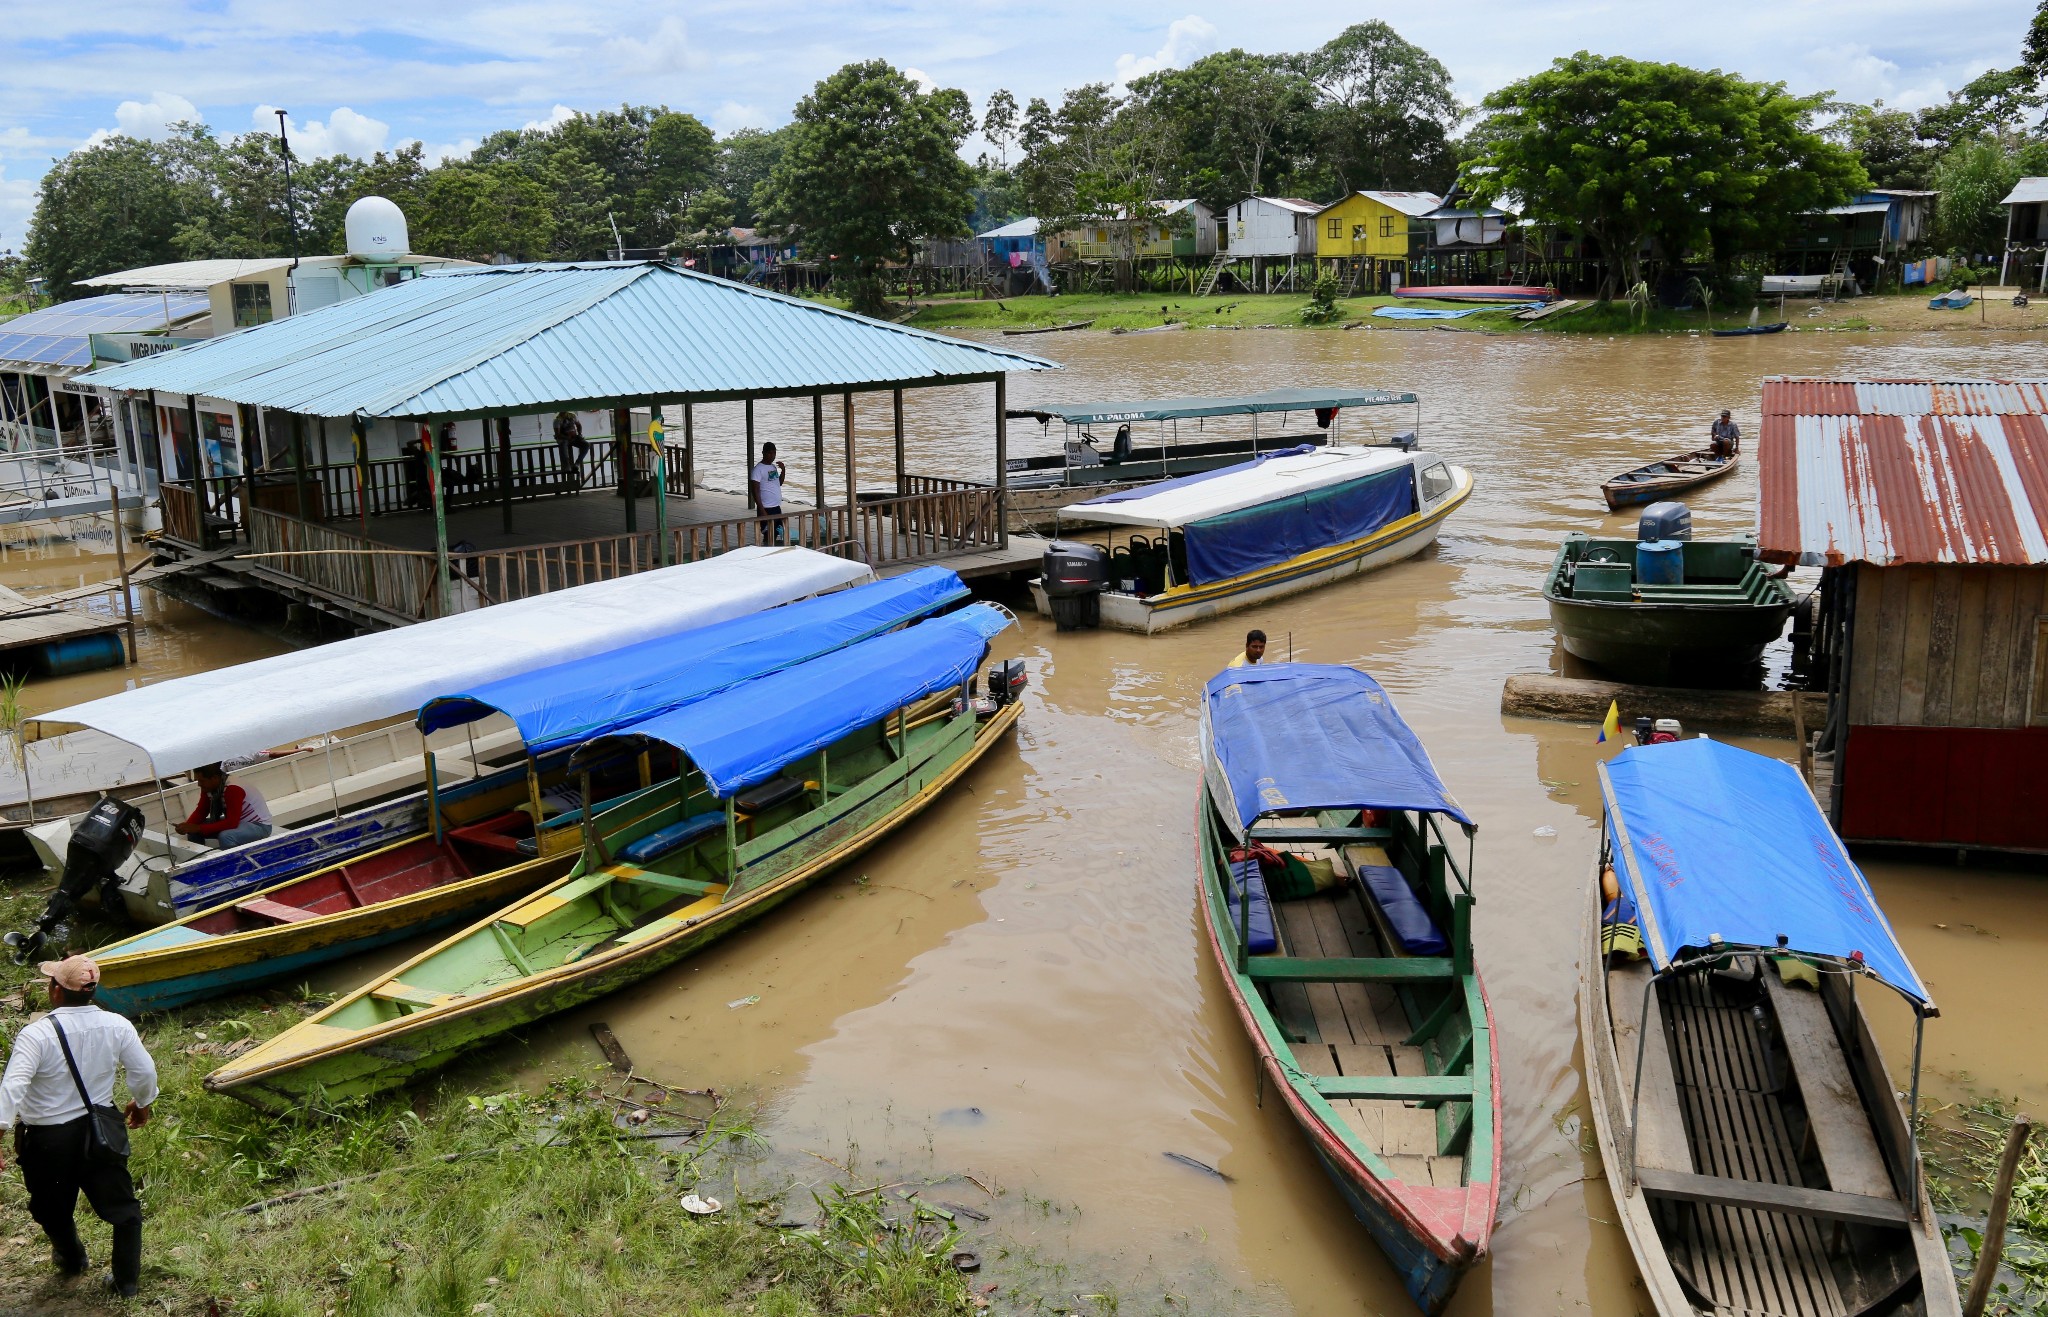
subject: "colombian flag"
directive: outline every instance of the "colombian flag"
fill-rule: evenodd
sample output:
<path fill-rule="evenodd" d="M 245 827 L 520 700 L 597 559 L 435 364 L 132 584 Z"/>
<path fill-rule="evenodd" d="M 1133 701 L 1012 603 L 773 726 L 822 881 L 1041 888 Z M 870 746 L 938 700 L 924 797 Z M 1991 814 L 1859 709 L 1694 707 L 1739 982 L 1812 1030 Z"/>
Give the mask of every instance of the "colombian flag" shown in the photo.
<path fill-rule="evenodd" d="M 1610 708 L 1600 728 L 1598 739 L 1598 743 L 1604 743 L 1619 734 L 1619 714 L 1618 700 L 1610 702 Z"/>

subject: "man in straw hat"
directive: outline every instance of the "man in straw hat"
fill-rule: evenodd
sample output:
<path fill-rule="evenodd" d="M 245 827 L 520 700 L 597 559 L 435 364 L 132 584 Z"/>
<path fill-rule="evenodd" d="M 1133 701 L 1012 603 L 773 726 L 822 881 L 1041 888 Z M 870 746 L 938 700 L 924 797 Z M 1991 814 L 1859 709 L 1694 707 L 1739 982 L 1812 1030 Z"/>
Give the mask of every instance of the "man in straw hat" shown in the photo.
<path fill-rule="evenodd" d="M 85 1271 L 89 1261 L 73 1222 L 77 1198 L 82 1189 L 95 1213 L 113 1228 L 111 1270 L 102 1278 L 109 1290 L 133 1297 L 139 1284 L 143 1216 L 124 1157 L 98 1150 L 89 1105 L 111 1107 L 116 1069 L 125 1069 L 131 1097 L 125 1108 L 126 1126 L 140 1129 L 148 1120 L 159 1090 L 154 1063 L 129 1020 L 92 1003 L 101 974 L 92 959 L 78 955 L 38 966 L 48 981 L 52 1010 L 19 1030 L 0 1082 L 0 1127 L 15 1125 L 15 1149 L 29 1197 L 29 1212 L 51 1241 L 53 1265 L 69 1277 Z"/>

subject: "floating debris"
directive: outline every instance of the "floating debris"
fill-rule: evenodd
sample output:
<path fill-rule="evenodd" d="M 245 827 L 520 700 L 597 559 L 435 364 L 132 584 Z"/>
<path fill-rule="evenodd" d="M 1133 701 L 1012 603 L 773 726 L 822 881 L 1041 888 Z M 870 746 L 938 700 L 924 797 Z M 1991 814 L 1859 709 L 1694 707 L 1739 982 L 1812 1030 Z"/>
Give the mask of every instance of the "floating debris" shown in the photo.
<path fill-rule="evenodd" d="M 761 998 L 757 993 L 727 1003 L 728 1009 L 736 1010 L 758 1004 Z"/>
<path fill-rule="evenodd" d="M 718 1199 L 702 1197 L 693 1191 L 682 1196 L 680 1204 L 690 1215 L 707 1216 L 722 1211 L 722 1204 Z"/>
<path fill-rule="evenodd" d="M 1233 1177 L 1210 1165 L 1191 1156 L 1167 1150 L 1163 1155 L 1170 1160 L 1205 1173 L 1227 1183 L 1234 1183 Z"/>

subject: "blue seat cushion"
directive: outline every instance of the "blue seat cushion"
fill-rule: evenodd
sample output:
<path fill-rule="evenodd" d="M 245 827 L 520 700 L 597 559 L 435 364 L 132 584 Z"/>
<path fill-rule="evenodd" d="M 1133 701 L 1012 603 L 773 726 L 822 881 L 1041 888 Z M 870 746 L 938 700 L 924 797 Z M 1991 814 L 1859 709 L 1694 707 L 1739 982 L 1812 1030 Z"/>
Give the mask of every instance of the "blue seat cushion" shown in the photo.
<path fill-rule="evenodd" d="M 698 814 L 657 830 L 642 837 L 617 851 L 616 859 L 630 863 L 645 865 L 725 826 L 726 816 L 721 810 Z"/>
<path fill-rule="evenodd" d="M 1444 955 L 1448 950 L 1448 943 L 1421 900 L 1398 869 L 1392 866 L 1360 865 L 1358 871 L 1360 879 L 1384 915 L 1391 930 L 1406 952 L 1417 955 Z"/>
<path fill-rule="evenodd" d="M 1257 859 L 1248 857 L 1229 866 L 1226 872 L 1226 888 L 1233 928 L 1247 928 L 1247 951 L 1251 954 L 1269 954 L 1278 950 L 1271 900 Z M 1240 901 L 1248 904 L 1248 910 L 1240 910 Z"/>

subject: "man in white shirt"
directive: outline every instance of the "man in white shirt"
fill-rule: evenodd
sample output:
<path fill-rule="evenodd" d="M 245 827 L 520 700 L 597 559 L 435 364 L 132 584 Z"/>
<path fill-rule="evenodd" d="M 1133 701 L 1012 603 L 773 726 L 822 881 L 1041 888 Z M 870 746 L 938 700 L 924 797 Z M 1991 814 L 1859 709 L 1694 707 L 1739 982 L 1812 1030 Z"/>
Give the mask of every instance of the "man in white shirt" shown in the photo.
<path fill-rule="evenodd" d="M 124 1111 L 131 1130 L 146 1125 L 159 1092 L 155 1066 L 131 1022 L 92 1003 L 100 971 L 89 957 L 73 956 L 60 962 L 43 962 L 38 968 L 48 979 L 52 1010 L 19 1030 L 0 1082 L 0 1128 L 15 1126 L 15 1149 L 29 1197 L 29 1212 L 51 1241 L 53 1265 L 69 1277 L 82 1273 L 89 1263 L 73 1219 L 81 1189 L 96 1214 L 113 1228 L 111 1270 L 102 1278 L 108 1289 L 132 1298 L 139 1286 L 142 1213 L 125 1160 L 112 1163 L 90 1157 L 91 1119 L 81 1086 L 94 1105 L 111 1106 L 116 1070 L 125 1069 L 131 1098 Z"/>
<path fill-rule="evenodd" d="M 762 458 L 749 472 L 749 497 L 755 508 L 760 523 L 762 543 L 786 541 L 786 525 L 782 516 L 782 486 L 786 476 L 786 465 L 776 460 L 777 446 L 771 442 L 763 445 Z"/>

